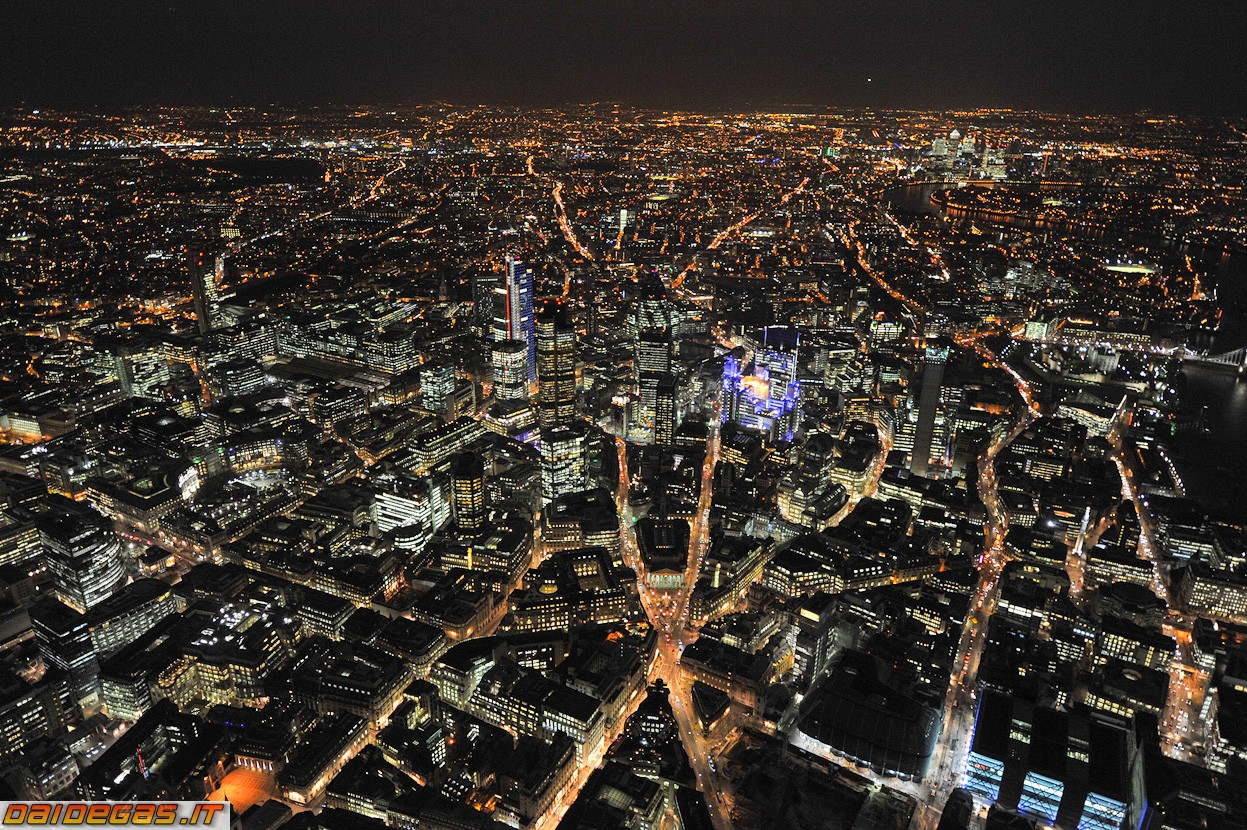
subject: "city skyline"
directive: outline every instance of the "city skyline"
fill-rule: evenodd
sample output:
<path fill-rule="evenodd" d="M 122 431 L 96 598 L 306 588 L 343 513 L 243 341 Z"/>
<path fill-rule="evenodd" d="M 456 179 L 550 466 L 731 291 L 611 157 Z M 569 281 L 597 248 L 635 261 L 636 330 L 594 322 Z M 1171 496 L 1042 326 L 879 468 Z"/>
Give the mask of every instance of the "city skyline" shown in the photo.
<path fill-rule="evenodd" d="M 1247 807 L 1247 119 L 1129 113 L 839 108 L 679 111 L 601 104 L 535 108 L 441 105 L 0 109 L 0 799 L 228 800 L 242 830 L 828 830 L 1242 830 Z"/>

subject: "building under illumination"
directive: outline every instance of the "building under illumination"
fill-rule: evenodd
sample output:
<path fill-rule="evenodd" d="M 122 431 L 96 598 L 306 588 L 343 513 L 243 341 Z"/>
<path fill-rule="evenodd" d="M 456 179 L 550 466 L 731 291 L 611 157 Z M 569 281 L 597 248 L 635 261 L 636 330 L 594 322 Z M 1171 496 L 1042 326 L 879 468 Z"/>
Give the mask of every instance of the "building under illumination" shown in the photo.
<path fill-rule="evenodd" d="M 724 406 L 722 412 L 723 422 L 734 421 L 747 429 L 765 434 L 771 440 L 791 441 L 799 425 L 800 384 L 798 378 L 798 353 L 799 335 L 795 330 L 785 327 L 771 327 L 765 330 L 763 345 L 758 348 L 750 365 L 746 368 L 736 356 L 728 355 L 725 359 L 723 381 Z"/>
<path fill-rule="evenodd" d="M 506 259 L 506 279 L 494 288 L 493 337 L 494 341 L 513 340 L 522 341 L 527 348 L 527 380 L 535 379 L 537 361 L 534 312 L 534 291 L 533 274 L 520 259 L 509 255 Z"/>
<path fill-rule="evenodd" d="M 205 334 L 219 327 L 218 313 L 221 298 L 218 286 L 218 281 L 224 269 L 224 256 L 214 257 L 202 250 L 189 252 L 188 259 L 188 268 L 190 272 L 194 307 L 199 333 Z"/>
<path fill-rule="evenodd" d="M 542 466 L 542 504 L 546 504 L 562 496 L 587 489 L 589 481 L 589 452 L 590 430 L 588 425 L 582 421 L 556 425 L 542 432 L 541 446 Z"/>
<path fill-rule="evenodd" d="M 484 526 L 486 513 L 485 502 L 485 473 L 483 459 L 475 453 L 460 453 L 451 459 L 451 481 L 454 517 L 460 530 L 466 532 L 477 532 Z"/>
<path fill-rule="evenodd" d="M 987 689 L 980 698 L 972 742 L 966 759 L 962 786 L 971 792 L 979 805 L 995 805 L 1015 811 L 1044 825 L 1070 830 L 1133 830 L 1139 826 L 1146 808 L 1141 752 L 1132 729 L 1119 720 L 1109 719 L 1085 708 L 1067 712 L 1039 707 L 1026 701 Z"/>
<path fill-rule="evenodd" d="M 493 395 L 498 401 L 527 400 L 529 396 L 529 383 L 530 373 L 528 345 L 521 340 L 509 340 L 494 341 L 491 353 L 491 362 L 493 370 Z"/>
<path fill-rule="evenodd" d="M 538 389 L 538 420 L 543 427 L 574 418 L 577 389 L 576 376 L 576 332 L 564 303 L 559 300 L 550 300 L 542 306 L 536 322 L 536 342 Z"/>
<path fill-rule="evenodd" d="M 54 592 L 63 602 L 80 611 L 85 611 L 105 600 L 125 583 L 126 577 L 119 538 L 106 527 L 101 519 L 82 508 L 50 510 L 36 518 L 48 568 L 52 576 Z"/>

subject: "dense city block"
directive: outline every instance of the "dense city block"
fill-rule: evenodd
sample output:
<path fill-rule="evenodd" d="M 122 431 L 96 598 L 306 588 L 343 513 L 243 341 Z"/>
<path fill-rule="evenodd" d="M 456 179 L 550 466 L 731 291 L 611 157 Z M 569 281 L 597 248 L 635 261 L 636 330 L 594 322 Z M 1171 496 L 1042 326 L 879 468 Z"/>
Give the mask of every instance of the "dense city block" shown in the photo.
<path fill-rule="evenodd" d="M 1230 830 L 1247 818 L 1247 122 L 1153 116 L 1074 117 L 1008 110 L 669 113 L 603 103 L 543 111 L 470 106 L 4 111 L 0 128 L 0 798 L 227 799 L 241 829 L 592 830 L 814 830 Z"/>

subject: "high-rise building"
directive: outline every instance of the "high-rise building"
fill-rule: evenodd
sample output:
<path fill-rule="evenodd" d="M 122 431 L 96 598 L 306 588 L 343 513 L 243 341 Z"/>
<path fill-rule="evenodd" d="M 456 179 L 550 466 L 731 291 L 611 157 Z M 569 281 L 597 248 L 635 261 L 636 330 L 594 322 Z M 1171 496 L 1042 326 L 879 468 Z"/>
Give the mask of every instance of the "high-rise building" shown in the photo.
<path fill-rule="evenodd" d="M 667 372 L 671 371 L 673 346 L 671 333 L 671 329 L 650 329 L 638 333 L 635 351 L 635 364 L 638 375 L 643 372 Z"/>
<path fill-rule="evenodd" d="M 925 354 L 924 367 L 913 450 L 911 456 L 910 469 L 915 475 L 927 477 L 933 445 L 937 415 L 940 408 L 940 391 L 949 351 L 947 347 L 928 346 Z"/>
<path fill-rule="evenodd" d="M 156 624 L 177 610 L 178 600 L 169 584 L 156 579 L 139 579 L 125 586 L 108 600 L 95 606 L 86 616 L 93 649 L 101 660 L 106 659 L 134 641 Z"/>
<path fill-rule="evenodd" d="M 45 664 L 68 674 L 73 698 L 84 711 L 90 711 L 98 705 L 100 696 L 100 666 L 92 641 L 88 616 L 46 595 L 30 609 L 30 616 L 39 653 Z"/>
<path fill-rule="evenodd" d="M 764 331 L 763 344 L 757 349 L 751 366 L 745 372 L 738 357 L 729 354 L 724 360 L 722 421 L 735 421 L 745 428 L 763 433 L 773 440 L 791 441 L 799 424 L 800 383 L 798 377 L 798 331 L 787 327 L 770 327 Z"/>
<path fill-rule="evenodd" d="M 676 376 L 670 372 L 661 376 L 657 384 L 655 400 L 655 443 L 662 446 L 671 446 L 674 442 L 675 431 L 679 424 L 677 404 L 678 394 L 678 382 Z"/>
<path fill-rule="evenodd" d="M 562 496 L 588 489 L 589 453 L 590 432 L 588 424 L 579 421 L 555 425 L 542 431 L 541 442 L 542 470 L 542 504 L 546 504 Z"/>
<path fill-rule="evenodd" d="M 194 250 L 189 253 L 188 265 L 191 279 L 193 300 L 199 333 L 206 334 L 219 326 L 217 318 L 220 296 L 218 280 L 224 268 L 224 257 L 215 257 L 203 250 Z"/>
<path fill-rule="evenodd" d="M 52 576 L 54 593 L 68 605 L 83 612 L 105 600 L 124 584 L 126 575 L 119 541 L 101 518 L 76 505 L 72 508 L 54 508 L 38 516 L 37 523 L 48 569 Z"/>
<path fill-rule="evenodd" d="M 48 748 L 64 746 L 42 739 L 62 736 L 77 713 L 68 688 L 68 677 L 63 673 L 51 668 L 37 683 L 29 684 L 11 670 L 0 671 L 0 756 L 8 764 L 19 761 L 27 789 L 44 776 L 38 775 L 45 770 L 34 760 Z M 23 794 L 19 788 L 20 797 L 45 797 L 49 790 L 31 790 Z M 78 770 L 70 755 L 68 778 L 76 777 Z"/>
<path fill-rule="evenodd" d="M 633 307 L 630 323 L 632 329 L 630 333 L 635 336 L 644 331 L 663 330 L 670 332 L 678 325 L 678 317 L 675 306 L 668 296 L 665 286 L 656 275 L 650 274 L 642 279 L 639 286 L 637 299 Z"/>
<path fill-rule="evenodd" d="M 576 332 L 564 303 L 558 299 L 545 302 L 538 314 L 536 321 L 539 421 L 543 427 L 574 418 L 577 388 L 575 358 Z"/>
<path fill-rule="evenodd" d="M 407 551 L 420 552 L 452 512 L 449 504 L 443 504 L 439 475 L 432 471 L 416 474 L 399 468 L 374 477 L 374 500 L 371 517 L 380 533 L 395 531 L 395 545 Z"/>
<path fill-rule="evenodd" d="M 491 333 L 494 316 L 494 299 L 499 280 L 497 273 L 488 271 L 481 271 L 473 274 L 470 278 L 472 295 L 474 305 L 471 319 L 474 332 L 479 336 L 483 337 Z"/>
<path fill-rule="evenodd" d="M 485 502 L 485 483 L 484 462 L 477 453 L 459 453 L 451 459 L 451 478 L 454 518 L 460 530 L 467 532 L 477 532 L 484 526 L 486 513 Z"/>
<path fill-rule="evenodd" d="M 423 408 L 443 414 L 453 403 L 456 387 L 455 367 L 449 363 L 436 363 L 423 366 L 420 370 L 420 383 Z"/>
<path fill-rule="evenodd" d="M 506 339 L 494 341 L 491 353 L 491 362 L 493 370 L 493 393 L 496 400 L 527 400 L 529 396 L 529 363 L 530 351 L 526 343 L 521 340 Z"/>
<path fill-rule="evenodd" d="M 506 279 L 494 287 L 493 328 L 494 341 L 509 340 L 519 340 L 527 346 L 528 356 L 528 380 L 535 379 L 536 367 L 536 345 L 534 311 L 534 287 L 533 274 L 520 259 L 509 255 L 506 259 Z"/>

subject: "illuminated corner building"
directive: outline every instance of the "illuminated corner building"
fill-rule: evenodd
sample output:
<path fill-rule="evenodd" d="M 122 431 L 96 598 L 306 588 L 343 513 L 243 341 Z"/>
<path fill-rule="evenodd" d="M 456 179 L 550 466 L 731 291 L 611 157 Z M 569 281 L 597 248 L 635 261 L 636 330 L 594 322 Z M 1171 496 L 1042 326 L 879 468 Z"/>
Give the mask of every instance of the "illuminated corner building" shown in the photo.
<path fill-rule="evenodd" d="M 516 827 L 532 826 L 552 809 L 558 796 L 562 795 L 576 772 L 574 742 L 565 735 L 555 734 L 549 742 L 530 736 L 523 736 L 516 741 L 515 749 L 498 773 L 498 787 L 501 796 L 493 818 L 498 823 Z"/>
<path fill-rule="evenodd" d="M 206 334 L 218 327 L 218 313 L 221 298 L 217 282 L 219 273 L 224 267 L 224 257 L 215 258 L 210 254 L 201 250 L 194 250 L 188 253 L 188 267 L 191 279 L 193 303 L 200 334 Z"/>
<path fill-rule="evenodd" d="M 326 789 L 325 814 L 341 810 L 342 824 L 361 829 L 371 826 L 386 827 L 387 815 L 392 826 L 431 826 L 422 822 L 426 799 L 421 792 L 425 789 L 401 768 L 388 762 L 376 746 L 366 746 L 331 780 Z M 468 814 L 475 813 L 466 805 L 461 804 L 456 807 Z M 377 823 L 371 824 L 363 819 L 371 819 Z"/>
<path fill-rule="evenodd" d="M 37 741 L 25 748 L 17 759 L 18 763 L 5 774 L 6 781 L 16 789 L 18 798 L 25 800 L 49 800 L 70 787 L 80 772 L 79 763 L 63 741 L 48 738 Z"/>
<path fill-rule="evenodd" d="M 207 373 L 210 387 L 214 395 L 218 398 L 242 396 L 264 388 L 270 381 L 261 362 L 254 358 L 238 357 L 216 363 L 209 367 Z"/>
<path fill-rule="evenodd" d="M 484 435 L 486 430 L 479 420 L 467 417 L 460 417 L 453 422 L 441 425 L 432 430 L 418 434 L 411 442 L 411 454 L 398 462 L 400 466 L 418 475 L 426 473 L 432 468 L 440 465 Z"/>
<path fill-rule="evenodd" d="M 542 505 L 546 504 L 562 496 L 588 489 L 589 481 L 589 444 L 591 436 L 588 424 L 581 422 L 572 422 L 564 424 L 559 424 L 542 431 L 541 446 L 542 470 Z"/>
<path fill-rule="evenodd" d="M 154 579 L 139 579 L 127 585 L 107 600 L 91 609 L 86 616 L 93 649 L 101 660 L 106 659 L 137 639 L 157 623 L 177 611 L 178 600 L 167 583 Z"/>
<path fill-rule="evenodd" d="M 542 544 L 547 552 L 598 546 L 607 549 L 617 567 L 622 565 L 622 546 L 617 506 L 613 495 L 602 487 L 573 493 L 554 500 L 542 508 Z"/>
<path fill-rule="evenodd" d="M 525 588 L 510 594 L 510 628 L 519 631 L 566 631 L 575 626 L 591 623 L 625 622 L 633 609 L 629 599 L 629 592 L 621 581 L 610 552 L 603 547 L 587 547 L 556 553 L 524 576 Z"/>
<path fill-rule="evenodd" d="M 1043 824 L 1069 830 L 1136 830 L 1146 809 L 1142 756 L 1132 729 L 1119 720 L 1105 718 L 1087 709 L 1064 712 L 1035 706 L 1024 700 L 988 690 L 982 694 L 962 780 L 977 802 L 1009 809 Z"/>
<path fill-rule="evenodd" d="M 765 434 L 771 441 L 792 441 L 799 425 L 800 384 L 798 378 L 798 334 L 793 329 L 772 326 L 764 331 L 764 344 L 756 351 L 752 364 L 746 371 L 736 356 L 730 355 L 725 358 L 723 381 L 724 406 L 721 420 L 735 422 L 747 429 Z"/>
<path fill-rule="evenodd" d="M 405 327 L 395 327 L 373 333 L 365 337 L 363 343 L 367 364 L 370 369 L 387 374 L 399 374 L 417 366 L 420 360 L 420 356 L 412 335 Z"/>
<path fill-rule="evenodd" d="M 913 450 L 911 456 L 910 470 L 917 476 L 927 477 L 935 432 L 936 420 L 940 407 L 940 395 L 944 372 L 948 359 L 949 351 L 947 347 L 929 346 L 926 350 Z M 946 448 L 941 448 L 940 453 L 942 459 L 946 454 Z"/>
<path fill-rule="evenodd" d="M 334 429 L 366 414 L 368 410 L 368 399 L 360 389 L 343 386 L 336 386 L 313 396 L 311 410 L 317 424 L 327 429 Z"/>
<path fill-rule="evenodd" d="M 518 585 L 522 574 L 531 565 L 533 548 L 533 526 L 522 519 L 517 518 L 503 526 L 496 526 L 486 523 L 480 534 L 476 536 L 466 548 L 448 547 L 442 551 L 441 566 L 446 569 L 459 568 L 487 573 L 493 579 L 505 579 L 508 586 Z"/>
<path fill-rule="evenodd" d="M 1196 559 L 1175 574 L 1176 590 L 1179 607 L 1202 617 L 1240 624 L 1247 623 L 1247 578 L 1230 570 L 1217 570 L 1204 560 Z"/>
<path fill-rule="evenodd" d="M 544 304 L 537 315 L 536 333 L 539 421 L 543 427 L 574 418 L 577 389 L 576 378 L 576 332 L 564 303 L 560 300 L 551 300 Z"/>
<path fill-rule="evenodd" d="M 32 518 L 24 512 L 0 510 L 0 565 L 16 564 L 37 557 L 42 550 L 38 528 Z"/>
<path fill-rule="evenodd" d="M 729 611 L 742 597 L 753 583 L 760 580 L 770 555 L 770 546 L 751 537 L 728 537 L 714 535 L 690 599 L 690 615 L 694 620 L 701 621 L 711 619 Z"/>
<path fill-rule="evenodd" d="M 303 641 L 291 662 L 293 668 L 288 681 L 291 698 L 318 713 L 348 713 L 364 719 L 374 726 L 381 727 L 402 701 L 404 690 L 412 680 L 411 669 L 402 658 L 370 645 L 354 642 L 331 643 L 323 638 L 310 638 Z"/>
<path fill-rule="evenodd" d="M 38 516 L 37 520 L 46 563 L 52 577 L 54 593 L 65 603 L 80 611 L 85 611 L 105 600 L 124 584 L 126 577 L 120 541 L 103 523 L 102 519 L 83 507 L 74 505 L 67 508 L 56 507 Z"/>
<path fill-rule="evenodd" d="M 534 292 L 533 275 L 520 259 L 509 255 L 506 259 L 506 279 L 494 288 L 493 319 L 493 341 L 514 340 L 523 342 L 527 350 L 527 381 L 535 379 L 536 361 L 536 345 L 534 311 Z"/>
<path fill-rule="evenodd" d="M 1243 729 L 1247 721 L 1247 695 L 1242 680 L 1225 676 L 1220 683 L 1208 691 L 1208 695 L 1214 699 L 1212 708 L 1205 704 L 1210 713 L 1207 764 L 1210 769 L 1233 774 L 1241 770 L 1247 757 L 1247 730 Z"/>
<path fill-rule="evenodd" d="M 160 673 L 153 685 L 159 689 L 159 696 L 172 699 L 183 707 L 196 700 L 232 705 L 260 707 L 268 700 L 264 681 L 290 657 L 301 634 L 301 624 L 294 618 L 260 606 L 224 603 L 210 616 L 207 608 L 196 609 L 203 617 L 202 627 L 180 649 L 180 655 Z"/>
<path fill-rule="evenodd" d="M 162 389 L 169 384 L 172 378 L 170 362 L 160 344 L 139 339 L 119 341 L 111 347 L 113 359 L 112 372 L 120 382 L 122 390 L 128 397 L 162 398 Z"/>
<path fill-rule="evenodd" d="M 496 434 L 506 436 L 527 444 L 537 440 L 537 414 L 527 400 L 505 400 L 495 402 L 481 420 L 483 427 Z"/>
<path fill-rule="evenodd" d="M 460 530 L 467 532 L 478 532 L 484 526 L 486 513 L 485 502 L 485 480 L 484 463 L 481 457 L 474 453 L 459 453 L 451 459 L 451 474 L 452 502 L 455 521 Z"/>
<path fill-rule="evenodd" d="M 522 340 L 495 340 L 491 353 L 491 363 L 493 371 L 493 393 L 495 398 L 500 401 L 525 400 L 529 399 L 529 348 Z"/>
<path fill-rule="evenodd" d="M 558 825 L 559 830 L 594 830 L 607 827 L 623 830 L 656 830 L 663 824 L 664 806 L 667 802 L 663 785 L 659 782 L 633 772 L 629 764 L 608 759 L 604 765 L 593 772 Z"/>

